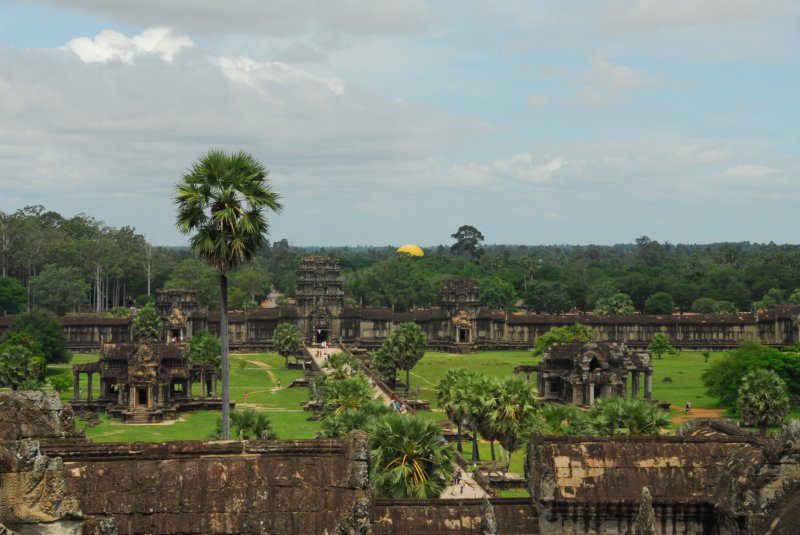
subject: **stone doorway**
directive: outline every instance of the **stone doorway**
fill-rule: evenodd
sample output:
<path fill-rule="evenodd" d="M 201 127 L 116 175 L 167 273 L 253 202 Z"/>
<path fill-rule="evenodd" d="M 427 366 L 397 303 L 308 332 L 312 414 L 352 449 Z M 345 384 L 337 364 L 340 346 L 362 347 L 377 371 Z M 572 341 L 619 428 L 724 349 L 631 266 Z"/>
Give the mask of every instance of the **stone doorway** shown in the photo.
<path fill-rule="evenodd" d="M 315 343 L 322 343 L 328 341 L 330 336 L 330 329 L 316 329 L 315 332 L 315 338 L 314 336 Z"/>
<path fill-rule="evenodd" d="M 461 343 L 469 343 L 470 341 L 470 329 L 466 328 L 459 328 L 458 331 L 458 342 Z"/>
<path fill-rule="evenodd" d="M 146 388 L 139 387 L 137 390 L 137 406 L 148 406 L 148 393 Z"/>

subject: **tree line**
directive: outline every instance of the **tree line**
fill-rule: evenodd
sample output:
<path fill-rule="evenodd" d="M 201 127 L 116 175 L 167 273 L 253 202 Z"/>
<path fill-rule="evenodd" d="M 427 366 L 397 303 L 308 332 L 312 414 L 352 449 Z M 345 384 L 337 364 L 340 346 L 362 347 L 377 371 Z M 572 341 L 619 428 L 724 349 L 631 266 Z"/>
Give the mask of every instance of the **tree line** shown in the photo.
<path fill-rule="evenodd" d="M 296 247 L 283 238 L 258 249 L 252 262 L 230 273 L 229 306 L 235 309 L 253 308 L 273 290 L 290 298 L 296 289 L 295 272 L 303 255 L 322 254 L 336 258 L 341 266 L 348 303 L 406 309 L 436 305 L 444 278 L 469 277 L 479 281 L 481 305 L 513 311 L 520 303 L 528 310 L 545 313 L 561 313 L 574 310 L 601 314 L 670 313 L 676 310 L 712 314 L 723 314 L 786 303 L 800 304 L 800 246 L 750 243 L 680 244 L 660 243 L 643 235 L 630 244 L 573 246 L 485 245 L 481 232 L 466 224 L 453 234 L 453 244 L 429 247 L 421 259 L 395 254 L 396 246 L 318 247 Z M 84 213 L 68 218 L 39 206 L 28 206 L 9 214 L 0 212 L 0 314 L 12 314 L 40 307 L 61 315 L 67 313 L 123 314 L 132 305 L 140 306 L 152 300 L 156 288 L 188 288 L 197 290 L 200 304 L 213 310 L 219 307 L 218 273 L 186 247 L 158 247 L 132 227 L 114 228 Z"/>

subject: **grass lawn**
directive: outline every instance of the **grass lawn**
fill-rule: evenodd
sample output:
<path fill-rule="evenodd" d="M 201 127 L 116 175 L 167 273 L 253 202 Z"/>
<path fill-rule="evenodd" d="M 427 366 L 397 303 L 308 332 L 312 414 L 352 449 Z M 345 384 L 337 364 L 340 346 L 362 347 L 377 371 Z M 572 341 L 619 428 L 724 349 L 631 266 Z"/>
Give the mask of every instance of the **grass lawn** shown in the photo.
<path fill-rule="evenodd" d="M 311 439 L 319 428 L 319 422 L 306 420 L 311 414 L 302 410 L 301 403 L 309 399 L 308 388 L 287 388 L 292 381 L 303 377 L 302 371 L 284 369 L 284 358 L 276 354 L 260 353 L 256 354 L 230 354 L 230 384 L 231 400 L 236 402 L 239 409 L 244 407 L 267 412 L 278 437 L 284 439 Z M 178 420 L 156 425 L 138 425 L 126 424 L 101 416 L 99 425 L 87 428 L 84 421 L 76 419 L 78 427 L 85 428 L 86 436 L 95 442 L 134 441 L 206 440 L 213 433 L 219 413 L 214 411 L 198 411 L 181 414 Z M 48 375 L 71 372 L 71 364 L 49 366 Z M 94 362 L 98 359 L 97 355 L 75 354 L 72 363 Z M 99 381 L 96 375 L 92 385 L 95 397 L 99 396 Z M 60 395 L 64 402 L 72 400 L 72 389 Z M 86 379 L 84 374 L 81 379 L 81 388 L 85 393 Z M 218 395 L 222 389 L 218 385 Z M 245 392 L 248 396 L 245 402 Z"/>
<path fill-rule="evenodd" d="M 469 354 L 454 354 L 438 352 L 426 352 L 425 355 L 411 371 L 411 390 L 420 385 L 420 398 L 432 401 L 432 406 L 436 408 L 436 385 L 449 369 L 458 368 L 468 368 L 491 376 L 500 377 L 510 376 L 516 366 L 537 364 L 539 360 L 532 357 L 530 351 L 491 351 Z M 404 378 L 402 373 L 398 376 Z"/>
<path fill-rule="evenodd" d="M 653 397 L 663 401 L 668 401 L 673 405 L 681 407 L 688 401 L 696 408 L 722 408 L 719 404 L 717 399 L 708 396 L 700 377 L 703 371 L 714 362 L 723 356 L 724 352 L 712 352 L 707 364 L 701 352 L 689 351 L 666 356 L 661 359 L 653 358 L 654 371 L 653 376 Z M 644 390 L 643 375 L 640 384 L 640 393 Z M 670 378 L 672 382 L 665 382 L 664 378 Z"/>

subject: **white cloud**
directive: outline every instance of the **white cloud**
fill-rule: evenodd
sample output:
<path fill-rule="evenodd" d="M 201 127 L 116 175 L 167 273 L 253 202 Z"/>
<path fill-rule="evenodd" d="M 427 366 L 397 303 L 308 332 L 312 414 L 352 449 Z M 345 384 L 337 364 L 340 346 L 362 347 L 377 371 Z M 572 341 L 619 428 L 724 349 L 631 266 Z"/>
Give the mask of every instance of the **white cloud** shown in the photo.
<path fill-rule="evenodd" d="M 437 17 L 424 0 L 298 0 L 156 0 L 119 1 L 97 0 L 44 0 L 53 5 L 81 9 L 111 18 L 121 23 L 145 26 L 168 25 L 193 35 L 218 35 L 233 32 L 269 36 L 297 35 L 312 31 L 323 36 L 328 33 L 361 34 L 382 34 L 417 33 L 425 30 Z"/>
<path fill-rule="evenodd" d="M 712 25 L 757 21 L 780 16 L 798 13 L 798 4 L 789 0 L 609 0 L 602 10 L 608 27 L 620 29 L 638 31 L 651 29 L 657 27 Z"/>
<path fill-rule="evenodd" d="M 157 27 L 147 29 L 132 38 L 128 38 L 123 34 L 114 30 L 103 30 L 94 38 L 81 37 L 72 40 L 63 47 L 73 52 L 85 63 L 105 63 L 113 61 L 119 61 L 130 64 L 138 57 L 150 55 L 157 56 L 166 61 L 172 61 L 174 57 L 179 51 L 193 46 L 193 42 L 189 37 L 177 34 L 170 28 Z"/>
<path fill-rule="evenodd" d="M 577 99 L 579 103 L 586 105 L 600 105 L 625 101 L 626 92 L 656 85 L 661 81 L 658 77 L 625 65 L 611 63 L 605 57 L 598 57 L 593 58 L 591 65 L 583 74 L 583 87 Z"/>
<path fill-rule="evenodd" d="M 297 84 L 304 81 L 314 82 L 323 84 L 333 93 L 340 95 L 346 90 L 342 81 L 336 78 L 327 80 L 314 76 L 308 72 L 301 69 L 294 68 L 282 62 L 259 62 L 245 56 L 241 56 L 236 58 L 224 57 L 213 58 L 213 62 L 220 67 L 225 76 L 234 81 L 240 82 L 252 88 L 262 90 L 270 84 L 275 83 L 286 86 Z"/>
<path fill-rule="evenodd" d="M 549 96 L 545 95 L 537 95 L 533 94 L 528 96 L 527 101 L 527 105 L 531 107 L 546 107 L 552 104 L 552 100 Z"/>
<path fill-rule="evenodd" d="M 754 164 L 737 164 L 724 170 L 719 176 L 724 179 L 741 180 L 749 181 L 750 180 L 760 180 L 774 176 L 781 171 L 773 167 Z"/>

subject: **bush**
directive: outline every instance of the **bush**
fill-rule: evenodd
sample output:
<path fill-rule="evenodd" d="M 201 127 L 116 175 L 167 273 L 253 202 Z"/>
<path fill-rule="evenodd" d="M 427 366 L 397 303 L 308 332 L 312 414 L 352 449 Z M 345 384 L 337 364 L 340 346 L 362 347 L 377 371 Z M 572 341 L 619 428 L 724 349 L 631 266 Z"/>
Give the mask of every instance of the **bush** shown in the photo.
<path fill-rule="evenodd" d="M 48 363 L 68 363 L 70 355 L 65 345 L 67 341 L 62 328 L 53 313 L 42 309 L 36 309 L 32 311 L 16 316 L 9 325 L 8 332 L 9 338 L 15 333 L 24 333 L 37 342 Z"/>
<path fill-rule="evenodd" d="M 774 371 L 786 382 L 789 393 L 793 396 L 800 395 L 800 356 L 790 353 L 784 353 L 756 342 L 745 342 L 738 348 L 729 352 L 721 359 L 714 362 L 702 373 L 701 378 L 707 389 L 708 394 L 719 399 L 720 403 L 732 409 L 736 406 L 738 395 L 744 376 L 751 371 L 760 368 L 765 368 Z"/>
<path fill-rule="evenodd" d="M 666 383 L 670 383 L 673 382 L 672 378 L 668 376 L 662 379 L 662 382 Z"/>

